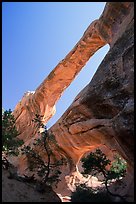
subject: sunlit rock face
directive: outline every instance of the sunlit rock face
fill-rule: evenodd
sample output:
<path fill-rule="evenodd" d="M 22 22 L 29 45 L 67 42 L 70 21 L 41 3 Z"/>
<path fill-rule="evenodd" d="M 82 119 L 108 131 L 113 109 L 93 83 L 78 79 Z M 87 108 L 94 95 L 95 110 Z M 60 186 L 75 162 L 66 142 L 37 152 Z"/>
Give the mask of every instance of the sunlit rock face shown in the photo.
<path fill-rule="evenodd" d="M 60 151 L 54 147 L 53 151 L 57 156 L 62 155 L 68 158 L 69 166 L 63 178 L 62 182 L 64 182 L 65 175 L 69 172 L 76 170 L 76 166 L 80 159 L 87 151 L 91 151 L 102 145 L 104 145 L 112 151 L 116 150 L 118 152 L 127 160 L 132 178 L 134 155 L 133 125 L 134 91 L 134 54 L 133 50 L 134 42 L 134 22 L 133 18 L 134 14 L 133 6 L 133 2 L 112 2 L 107 4 L 100 18 L 92 23 L 88 28 L 81 39 L 73 49 L 55 68 L 50 74 L 36 90 L 34 93 L 30 93 L 25 95 L 15 109 L 14 114 L 17 126 L 20 133 L 19 137 L 25 140 L 25 142 L 32 141 L 36 134 L 36 130 L 32 121 L 33 120 L 35 113 L 45 116 L 43 120 L 46 123 L 52 116 L 55 112 L 55 104 L 58 100 L 63 92 L 74 79 L 81 69 L 93 54 L 101 47 L 108 43 L 110 46 L 110 50 L 102 62 L 90 83 L 80 92 L 71 105 L 57 122 L 49 131 L 54 134 L 60 149 Z M 20 164 L 21 168 L 23 169 L 23 163 Z"/>

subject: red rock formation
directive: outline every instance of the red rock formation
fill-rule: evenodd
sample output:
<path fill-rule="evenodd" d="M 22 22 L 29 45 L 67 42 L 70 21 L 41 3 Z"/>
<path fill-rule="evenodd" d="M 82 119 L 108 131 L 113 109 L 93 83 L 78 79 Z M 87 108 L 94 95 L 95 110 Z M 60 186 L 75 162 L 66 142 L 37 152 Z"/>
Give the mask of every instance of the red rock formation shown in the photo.
<path fill-rule="evenodd" d="M 97 147 L 103 145 L 105 145 L 112 151 L 116 150 L 118 152 L 127 160 L 129 173 L 130 183 L 127 181 L 128 187 L 124 190 L 131 187 L 131 194 L 133 194 L 133 185 L 130 184 L 133 180 L 134 145 L 133 127 L 134 123 L 133 113 L 134 109 L 134 95 L 133 97 L 134 89 L 134 51 L 133 53 L 134 40 L 133 31 L 134 27 L 133 14 L 134 16 L 133 7 L 133 3 L 120 3 L 118 8 L 116 3 L 108 3 L 96 27 L 101 30 L 101 35 L 111 46 L 110 50 L 101 64 L 92 80 L 78 95 L 70 107 L 50 130 L 54 134 L 56 139 L 59 144 L 72 159 L 73 163 L 76 165 L 82 156 L 87 151 L 91 151 Z"/>
<path fill-rule="evenodd" d="M 46 123 L 55 113 L 55 105 L 58 100 L 61 96 L 64 91 L 70 84 L 86 63 L 95 52 L 100 48 L 106 44 L 106 43 L 101 37 L 95 28 L 98 21 L 96 20 L 89 26 L 83 36 L 75 46 L 70 52 L 53 70 L 49 75 L 41 84 L 36 90 L 35 92 L 28 92 L 24 95 L 22 99 L 17 105 L 13 113 L 16 119 L 16 124 L 18 129 L 20 133 L 20 138 L 26 141 L 30 138 L 35 135 L 34 123 L 33 125 L 32 120 L 34 118 L 36 113 L 44 116 L 43 121 Z"/>
<path fill-rule="evenodd" d="M 111 147 L 119 150 L 122 155 L 127 159 L 129 163 L 133 163 L 133 148 L 131 143 L 133 139 L 132 134 L 133 136 L 133 13 L 133 3 L 126 2 L 122 4 L 120 1 L 118 8 L 116 3 L 108 3 L 96 26 L 100 33 L 105 29 L 103 36 L 112 46 L 109 52 L 100 66 L 93 79 L 75 99 L 73 103 L 56 124 L 51 129 L 61 147 L 65 150 L 70 157 L 77 162 L 84 152 L 91 148 L 96 147 L 97 144 L 107 144 Z M 118 19 L 121 15 L 120 22 L 116 21 L 115 17 Z M 126 137 L 121 140 L 125 133 Z M 116 26 L 116 36 L 114 36 L 115 30 Z M 109 24 L 107 23 L 110 17 Z M 114 41 L 114 47 L 112 41 Z M 105 28 L 106 24 L 108 27 Z"/>
<path fill-rule="evenodd" d="M 91 82 L 78 94 L 73 103 L 53 127 L 49 131 L 53 133 L 59 145 L 60 150 L 54 147 L 54 151 L 57 156 L 61 155 L 67 157 L 71 167 L 76 167 L 76 165 L 85 152 L 90 151 L 101 145 L 105 145 L 112 150 L 118 151 L 127 161 L 131 170 L 133 169 L 133 114 L 133 95 L 134 91 L 133 76 L 133 61 L 133 46 L 134 42 L 133 35 L 134 24 L 133 16 L 134 18 L 133 2 L 111 2 L 106 4 L 104 11 L 98 20 L 94 21 L 88 28 L 81 39 L 72 50 L 55 68 L 50 74 L 36 90 L 34 93 L 31 93 L 23 97 L 21 101 L 16 107 L 14 111 L 17 126 L 20 132 L 20 138 L 27 142 L 31 142 L 33 137 L 37 134 L 32 121 L 36 113 L 44 116 L 44 122 L 46 123 L 55 112 L 55 104 L 58 100 L 63 92 L 70 84 L 92 55 L 101 47 L 107 43 L 110 45 L 110 49 L 104 60 L 103 60 Z"/>

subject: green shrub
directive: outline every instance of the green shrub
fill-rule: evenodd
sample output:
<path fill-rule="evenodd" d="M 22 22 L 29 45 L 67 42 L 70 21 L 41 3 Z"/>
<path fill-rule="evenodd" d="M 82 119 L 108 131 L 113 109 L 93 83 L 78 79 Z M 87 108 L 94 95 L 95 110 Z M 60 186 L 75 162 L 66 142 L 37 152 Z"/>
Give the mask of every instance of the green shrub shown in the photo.
<path fill-rule="evenodd" d="M 35 122 L 37 126 L 38 129 L 41 128 L 44 130 L 40 133 L 38 130 L 39 135 L 39 139 L 35 139 L 35 143 L 32 144 L 35 146 L 39 146 L 40 148 L 43 146 L 47 157 L 47 161 L 44 161 L 41 155 L 31 146 L 24 146 L 21 150 L 23 155 L 24 153 L 27 157 L 28 165 L 28 169 L 32 172 L 34 173 L 41 178 L 41 186 L 46 186 L 44 185 L 52 186 L 52 184 L 56 184 L 58 183 L 60 174 L 61 174 L 60 167 L 63 163 L 63 160 L 56 161 L 53 163 L 51 163 L 51 155 L 53 154 L 51 149 L 49 145 L 50 141 L 56 142 L 55 137 L 52 135 L 48 133 L 47 128 L 42 122 L 42 116 L 36 114 L 34 119 L 33 122 Z"/>
<path fill-rule="evenodd" d="M 114 160 L 112 163 L 100 149 L 96 149 L 96 151 L 95 152 L 91 152 L 87 157 L 81 159 L 84 171 L 82 173 L 86 175 L 90 174 L 93 175 L 102 174 L 103 176 L 103 183 L 104 183 L 108 194 L 109 194 L 112 196 L 118 197 L 123 201 L 125 202 L 126 200 L 125 199 L 126 195 L 122 196 L 118 194 L 113 193 L 109 190 L 108 186 L 112 181 L 113 178 L 116 181 L 121 181 L 122 177 L 124 177 L 126 174 L 126 170 L 127 166 L 126 161 L 117 154 L 115 155 Z M 110 169 L 108 169 L 108 165 L 110 165 Z"/>

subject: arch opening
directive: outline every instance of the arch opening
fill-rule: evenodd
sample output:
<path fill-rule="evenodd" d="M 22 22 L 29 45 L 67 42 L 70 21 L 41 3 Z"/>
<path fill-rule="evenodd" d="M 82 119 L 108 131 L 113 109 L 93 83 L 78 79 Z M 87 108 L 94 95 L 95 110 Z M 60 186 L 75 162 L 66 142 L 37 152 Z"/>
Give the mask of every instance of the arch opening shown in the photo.
<path fill-rule="evenodd" d="M 56 105 L 56 112 L 54 116 L 48 121 L 47 126 L 49 128 L 55 124 L 56 122 L 63 114 L 71 104 L 76 96 L 91 80 L 95 74 L 100 64 L 108 52 L 110 47 L 109 46 L 108 44 L 99 49 L 91 58 L 90 58 L 88 62 L 78 75 L 70 85 L 64 92 L 59 100 Z"/>
<path fill-rule="evenodd" d="M 121 156 L 119 152 L 115 150 L 113 152 L 111 149 L 104 145 L 101 145 L 97 148 L 94 148 L 93 150 L 85 152 L 80 159 L 77 164 L 76 169 L 77 172 L 74 172 L 74 181 L 73 190 L 71 186 L 71 188 L 73 192 L 76 190 L 76 186 L 81 186 L 79 185 L 84 184 L 88 187 L 90 187 L 93 189 L 98 191 L 96 192 L 101 192 L 106 191 L 106 187 L 104 181 L 104 176 L 100 173 L 92 174 L 96 172 L 95 171 L 91 171 L 94 172 L 89 174 L 84 175 L 83 173 L 84 171 L 82 159 L 87 157 L 91 153 L 95 153 L 97 149 L 101 150 L 101 152 L 105 154 L 107 159 L 108 159 L 112 162 L 111 163 L 110 165 L 107 165 L 107 170 L 113 169 L 114 166 L 115 173 L 119 169 L 121 173 L 121 168 L 124 169 L 122 168 L 126 169 L 126 173 L 128 171 L 128 166 L 126 160 Z M 126 174 L 123 176 L 116 180 L 117 179 L 112 179 L 110 183 L 109 181 L 108 187 L 109 191 L 113 193 L 113 194 L 122 195 L 120 196 L 125 195 L 126 191 L 126 187 L 128 180 L 128 175 Z M 112 198 L 114 202 L 118 200 L 120 198 L 117 196 L 112 196 Z"/>

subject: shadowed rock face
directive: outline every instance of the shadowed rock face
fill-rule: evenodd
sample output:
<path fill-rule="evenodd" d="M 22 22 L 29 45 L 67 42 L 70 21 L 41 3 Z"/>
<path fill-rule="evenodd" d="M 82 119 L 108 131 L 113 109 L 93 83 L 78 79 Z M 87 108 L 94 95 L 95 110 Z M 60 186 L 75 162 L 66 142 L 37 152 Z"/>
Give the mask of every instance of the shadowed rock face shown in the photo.
<path fill-rule="evenodd" d="M 73 49 L 55 68 L 50 74 L 36 90 L 34 93 L 30 93 L 23 97 L 22 101 L 17 105 L 14 111 L 17 126 L 20 132 L 20 138 L 24 139 L 25 142 L 32 141 L 32 136 L 36 136 L 36 131 L 31 121 L 36 113 L 44 116 L 44 122 L 47 122 L 51 116 L 55 113 L 54 105 L 58 100 L 63 92 L 74 79 L 81 69 L 93 54 L 101 47 L 108 43 L 110 46 L 110 50 L 102 62 L 90 83 L 79 93 L 72 104 L 55 125 L 51 127 L 49 131 L 53 133 L 60 147 L 61 151 L 56 150 L 56 155 L 64 155 L 72 162 L 71 166 L 75 166 L 85 152 L 90 151 L 102 145 L 105 145 L 112 150 L 117 150 L 127 161 L 129 166 L 133 166 L 134 139 L 133 132 L 133 127 L 134 89 L 134 53 L 133 49 L 134 43 L 134 30 L 133 19 L 134 13 L 133 6 L 133 2 L 112 2 L 106 4 L 104 11 L 98 20 L 94 21 L 88 28 L 81 39 Z"/>
<path fill-rule="evenodd" d="M 7 170 L 3 169 L 2 172 L 2 202 L 46 202 L 61 202 L 60 198 L 57 195 L 52 189 L 47 189 L 47 191 L 43 193 L 40 193 L 35 190 L 35 186 L 34 185 L 19 181 L 15 179 L 9 179 L 9 174 Z"/>

